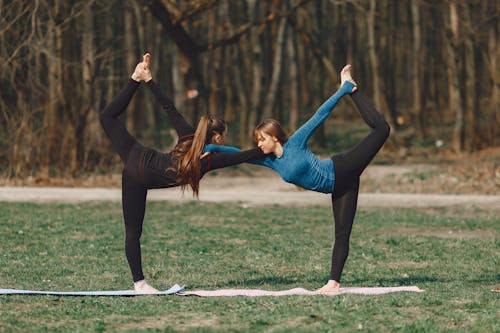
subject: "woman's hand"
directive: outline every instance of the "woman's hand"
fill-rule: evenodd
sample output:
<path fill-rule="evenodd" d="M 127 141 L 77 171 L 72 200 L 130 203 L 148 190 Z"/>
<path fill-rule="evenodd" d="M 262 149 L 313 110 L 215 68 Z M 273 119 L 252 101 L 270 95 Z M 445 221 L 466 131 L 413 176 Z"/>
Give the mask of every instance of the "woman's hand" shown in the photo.
<path fill-rule="evenodd" d="M 151 80 L 152 76 L 150 68 L 150 61 L 151 57 L 149 53 L 145 53 L 143 57 L 143 61 L 139 63 L 138 63 L 131 77 L 133 80 L 138 82 L 142 81 L 147 82 Z"/>

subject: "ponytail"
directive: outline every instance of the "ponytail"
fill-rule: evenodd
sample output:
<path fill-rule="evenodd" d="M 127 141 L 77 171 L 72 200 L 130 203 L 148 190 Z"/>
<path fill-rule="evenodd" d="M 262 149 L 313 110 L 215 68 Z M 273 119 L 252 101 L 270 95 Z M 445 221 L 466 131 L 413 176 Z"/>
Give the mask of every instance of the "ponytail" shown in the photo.
<path fill-rule="evenodd" d="M 202 175 L 201 172 L 201 157 L 205 144 L 210 143 L 214 134 L 223 134 L 226 129 L 226 123 L 222 120 L 217 119 L 207 116 L 202 116 L 199 122 L 196 130 L 193 139 L 180 143 L 173 150 L 172 155 L 177 176 L 176 180 L 184 191 L 188 184 L 191 188 L 194 196 L 198 197 L 200 180 Z"/>

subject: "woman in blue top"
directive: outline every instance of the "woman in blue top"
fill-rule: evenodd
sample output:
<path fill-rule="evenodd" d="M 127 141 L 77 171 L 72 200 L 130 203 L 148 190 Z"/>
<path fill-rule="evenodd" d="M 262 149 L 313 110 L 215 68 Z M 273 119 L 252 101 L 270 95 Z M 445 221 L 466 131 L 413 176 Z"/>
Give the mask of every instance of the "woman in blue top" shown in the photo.
<path fill-rule="evenodd" d="M 356 210 L 360 176 L 387 139 L 390 131 L 390 127 L 381 114 L 357 90 L 357 86 L 351 76 L 349 64 L 341 70 L 341 87 L 326 101 L 321 105 L 313 116 L 289 138 L 276 120 L 267 120 L 258 125 L 254 131 L 254 139 L 265 154 L 265 158 L 251 161 L 251 163 L 266 166 L 278 172 L 285 181 L 309 190 L 332 194 L 332 200 L 335 228 L 335 240 L 333 248 L 331 272 L 329 282 L 318 291 L 322 292 L 335 293 L 340 291 L 340 279 L 343 268 L 348 255 L 350 235 Z M 364 120 L 372 129 L 369 135 L 355 146 L 346 152 L 336 155 L 329 159 L 323 160 L 314 155 L 307 146 L 307 142 L 313 133 L 324 121 L 342 97 L 348 94 L 351 96 Z M 212 145 L 208 145 L 205 151 L 235 151 L 235 148 Z"/>

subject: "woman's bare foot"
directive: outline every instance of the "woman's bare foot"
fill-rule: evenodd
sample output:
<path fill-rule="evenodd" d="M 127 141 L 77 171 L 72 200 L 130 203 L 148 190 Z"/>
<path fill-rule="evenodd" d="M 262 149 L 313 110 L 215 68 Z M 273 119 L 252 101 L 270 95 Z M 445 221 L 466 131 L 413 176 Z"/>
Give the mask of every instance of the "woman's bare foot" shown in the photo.
<path fill-rule="evenodd" d="M 144 280 L 139 280 L 141 281 L 134 282 L 134 290 L 135 294 L 141 295 L 148 294 L 154 294 L 159 293 L 159 291 L 151 286 Z"/>
<path fill-rule="evenodd" d="M 135 69 L 134 72 L 131 77 L 134 80 L 138 82 L 143 81 L 147 82 L 151 80 L 152 78 L 150 67 L 150 65 L 151 57 L 149 53 L 145 53 L 143 57 L 143 61 L 139 63 L 138 64 Z"/>
<path fill-rule="evenodd" d="M 347 81 L 352 83 L 353 85 L 354 83 L 354 87 L 351 92 L 351 93 L 355 92 L 357 89 L 357 85 L 351 75 L 351 65 L 348 64 L 342 69 L 340 74 L 341 78 L 341 86 Z"/>
<path fill-rule="evenodd" d="M 335 294 L 339 294 L 340 292 L 340 283 L 334 280 L 329 280 L 327 284 L 319 289 L 318 288 L 317 292 L 322 293 Z"/>

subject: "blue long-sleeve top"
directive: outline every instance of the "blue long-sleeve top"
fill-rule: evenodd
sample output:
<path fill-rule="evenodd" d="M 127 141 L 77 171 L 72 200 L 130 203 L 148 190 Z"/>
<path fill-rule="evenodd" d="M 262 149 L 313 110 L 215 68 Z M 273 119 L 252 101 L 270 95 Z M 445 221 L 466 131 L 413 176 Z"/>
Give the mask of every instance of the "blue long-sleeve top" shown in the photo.
<path fill-rule="evenodd" d="M 283 153 L 281 157 L 270 154 L 261 159 L 253 160 L 249 161 L 249 163 L 261 165 L 268 167 L 279 173 L 283 180 L 309 190 L 325 193 L 333 193 L 335 176 L 333 162 L 331 158 L 324 160 L 317 157 L 307 146 L 307 142 L 313 133 L 325 120 L 343 96 L 350 93 L 355 86 L 350 82 L 345 82 L 339 89 L 318 108 L 314 115 L 293 134 L 283 145 Z M 240 149 L 233 147 L 210 144 L 205 146 L 204 152 L 235 152 Z"/>

